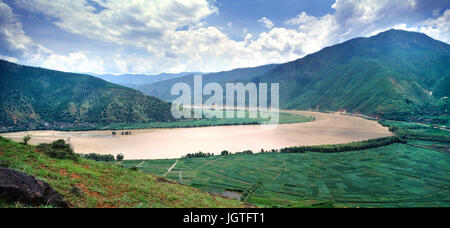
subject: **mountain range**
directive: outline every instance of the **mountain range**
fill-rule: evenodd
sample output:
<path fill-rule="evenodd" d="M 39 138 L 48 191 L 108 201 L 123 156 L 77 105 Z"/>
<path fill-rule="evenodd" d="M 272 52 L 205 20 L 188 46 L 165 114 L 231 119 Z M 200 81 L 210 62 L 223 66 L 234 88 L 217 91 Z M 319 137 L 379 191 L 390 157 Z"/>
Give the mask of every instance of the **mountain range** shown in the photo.
<path fill-rule="evenodd" d="M 356 38 L 327 48 L 294 61 L 282 64 L 275 64 L 207 74 L 203 75 L 203 85 L 212 82 L 221 83 L 280 83 L 280 108 L 285 109 L 292 109 L 330 111 L 344 110 L 348 112 L 365 114 L 390 119 L 403 119 L 417 115 L 448 115 L 450 108 L 450 45 L 433 39 L 420 33 L 397 30 L 390 30 L 368 38 Z M 173 121 L 169 102 L 176 97 L 170 95 L 171 88 L 175 83 L 183 82 L 193 86 L 193 73 L 163 74 L 155 76 L 135 75 L 111 76 L 113 75 L 94 76 L 61 72 L 40 68 L 19 65 L 1 60 L 0 65 L 0 130 L 58 129 L 77 126 L 104 125 L 114 123 L 139 123 L 159 121 Z M 111 83 L 105 80 L 132 87 L 133 89 Z"/>
<path fill-rule="evenodd" d="M 254 68 L 238 69 L 231 71 L 203 75 L 204 84 L 208 82 L 215 82 L 223 84 L 231 82 L 280 83 L 280 107 L 284 109 L 308 109 L 326 111 L 344 110 L 348 112 L 360 113 L 392 119 L 402 119 L 415 114 L 447 114 L 450 109 L 448 98 L 450 94 L 450 45 L 433 39 L 424 34 L 399 30 L 388 30 L 372 37 L 364 38 L 357 38 L 326 48 L 297 60 L 283 64 L 262 66 Z M 135 87 L 146 94 L 158 97 L 165 100 L 172 100 L 176 97 L 170 95 L 171 88 L 175 83 L 182 82 L 192 85 L 193 79 L 192 74 L 173 79 Z"/>
<path fill-rule="evenodd" d="M 109 82 L 116 84 L 122 85 L 127 87 L 134 88 L 143 85 L 155 83 L 161 81 L 173 79 L 184 76 L 189 75 L 198 74 L 202 73 L 190 72 L 184 72 L 175 74 L 169 73 L 162 73 L 157 75 L 135 74 L 123 74 L 119 75 L 105 74 L 100 75 L 98 74 L 88 74 L 94 76 Z"/>

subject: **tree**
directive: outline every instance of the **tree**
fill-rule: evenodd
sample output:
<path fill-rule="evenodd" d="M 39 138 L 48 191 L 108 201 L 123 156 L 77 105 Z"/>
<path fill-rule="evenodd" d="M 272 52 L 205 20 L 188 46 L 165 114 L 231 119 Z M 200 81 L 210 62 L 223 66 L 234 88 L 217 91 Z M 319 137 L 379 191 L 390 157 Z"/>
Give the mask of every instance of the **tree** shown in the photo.
<path fill-rule="evenodd" d="M 120 162 L 121 161 L 123 161 L 124 157 L 124 155 L 122 154 L 118 154 L 116 158 L 116 160 Z"/>
<path fill-rule="evenodd" d="M 23 142 L 26 146 L 30 140 L 31 140 L 32 136 L 28 134 L 27 135 L 23 137 Z"/>
<path fill-rule="evenodd" d="M 229 152 L 226 150 L 225 150 L 221 152 L 221 156 L 224 156 L 229 155 Z"/>

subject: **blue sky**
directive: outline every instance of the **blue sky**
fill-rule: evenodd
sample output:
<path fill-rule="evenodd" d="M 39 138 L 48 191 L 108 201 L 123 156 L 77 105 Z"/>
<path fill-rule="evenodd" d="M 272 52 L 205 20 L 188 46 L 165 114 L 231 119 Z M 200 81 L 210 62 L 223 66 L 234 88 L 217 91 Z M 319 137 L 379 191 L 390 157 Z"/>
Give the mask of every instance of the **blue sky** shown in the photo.
<path fill-rule="evenodd" d="M 355 37 L 375 35 L 379 32 L 392 28 L 422 32 L 436 39 L 450 43 L 450 2 L 446 0 L 319 0 L 310 1 L 290 0 L 94 0 L 0 0 L 0 58 L 19 63 L 72 72 L 113 73 L 137 73 L 154 74 L 164 72 L 202 71 L 209 72 L 228 70 L 241 67 L 249 67 L 272 63 L 281 63 L 297 59 L 326 47 Z"/>

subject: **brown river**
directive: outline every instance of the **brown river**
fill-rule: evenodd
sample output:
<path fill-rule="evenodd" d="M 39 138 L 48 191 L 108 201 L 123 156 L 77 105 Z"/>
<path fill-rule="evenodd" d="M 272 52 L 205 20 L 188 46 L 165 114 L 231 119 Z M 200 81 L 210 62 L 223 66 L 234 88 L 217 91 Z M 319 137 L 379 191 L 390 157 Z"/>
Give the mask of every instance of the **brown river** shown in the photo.
<path fill-rule="evenodd" d="M 20 141 L 26 133 L 32 135 L 31 144 L 47 143 L 60 139 L 69 139 L 76 153 L 87 153 L 110 154 L 116 155 L 120 153 L 124 154 L 126 160 L 137 159 L 153 159 L 180 158 L 188 153 L 207 152 L 218 154 L 224 150 L 235 152 L 250 150 L 258 153 L 261 149 L 268 150 L 286 147 L 304 145 L 316 145 L 345 143 L 392 135 L 387 128 L 383 127 L 376 122 L 357 117 L 342 115 L 300 111 L 290 111 L 307 116 L 313 116 L 317 119 L 313 122 L 279 125 L 275 127 L 264 127 L 255 125 L 235 126 L 227 126 L 192 128 L 132 130 L 132 135 L 126 136 L 112 136 L 112 131 L 65 132 L 51 131 L 39 131 L 21 132 L 0 134 L 15 141 Z"/>

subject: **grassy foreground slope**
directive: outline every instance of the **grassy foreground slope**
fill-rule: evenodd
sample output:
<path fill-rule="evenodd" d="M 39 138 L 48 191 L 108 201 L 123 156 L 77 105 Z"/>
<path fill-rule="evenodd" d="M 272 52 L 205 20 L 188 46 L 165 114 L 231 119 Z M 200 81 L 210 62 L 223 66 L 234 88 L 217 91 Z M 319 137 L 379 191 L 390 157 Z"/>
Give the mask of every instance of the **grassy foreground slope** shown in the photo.
<path fill-rule="evenodd" d="M 163 179 L 147 174 L 122 168 L 117 165 L 95 162 L 84 159 L 77 161 L 52 159 L 38 151 L 34 146 L 26 146 L 0 137 L 0 165 L 29 174 L 47 182 L 57 191 L 63 195 L 65 200 L 73 207 L 244 207 L 237 201 L 213 196 L 191 187 L 167 182 Z M 4 203 L 0 201 L 0 207 L 17 207 L 18 205 Z"/>
<path fill-rule="evenodd" d="M 331 204 L 337 207 L 450 207 L 450 157 L 448 153 L 449 143 L 428 142 L 425 146 L 420 146 L 418 141 L 409 144 L 400 144 L 396 143 L 388 146 L 358 151 L 338 153 L 264 153 L 249 155 L 233 155 L 202 158 L 180 159 L 175 168 L 166 177 L 178 181 L 181 171 L 183 183 L 207 191 L 220 194 L 227 190 L 244 191 L 259 181 L 263 185 L 251 196 L 249 202 L 261 206 L 300 207 Z M 138 168 L 145 172 L 159 175 L 163 175 L 176 160 L 155 160 L 145 161 Z M 143 161 L 127 161 L 122 165 L 129 166 L 135 166 Z"/>

